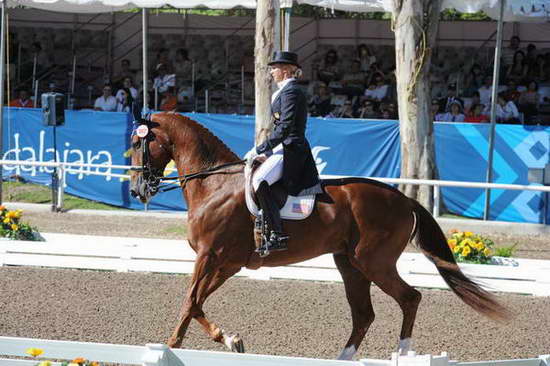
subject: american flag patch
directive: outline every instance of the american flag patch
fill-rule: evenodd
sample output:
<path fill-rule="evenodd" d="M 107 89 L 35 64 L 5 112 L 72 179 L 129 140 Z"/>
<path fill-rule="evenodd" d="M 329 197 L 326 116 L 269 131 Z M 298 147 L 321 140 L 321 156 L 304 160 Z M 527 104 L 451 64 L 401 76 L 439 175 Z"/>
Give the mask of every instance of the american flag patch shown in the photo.
<path fill-rule="evenodd" d="M 295 213 L 303 213 L 302 206 L 300 203 L 293 203 L 292 208 L 292 212 Z"/>

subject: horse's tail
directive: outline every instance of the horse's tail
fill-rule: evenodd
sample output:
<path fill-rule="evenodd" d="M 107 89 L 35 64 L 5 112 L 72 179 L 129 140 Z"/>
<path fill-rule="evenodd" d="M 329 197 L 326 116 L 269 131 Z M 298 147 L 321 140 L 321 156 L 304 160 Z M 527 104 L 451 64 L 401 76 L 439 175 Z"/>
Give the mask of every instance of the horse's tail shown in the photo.
<path fill-rule="evenodd" d="M 417 232 L 418 244 L 423 253 L 434 263 L 438 271 L 453 292 L 465 303 L 481 314 L 493 319 L 501 321 L 510 318 L 510 313 L 506 308 L 496 301 L 493 296 L 465 275 L 460 269 L 455 260 L 452 252 L 447 243 L 446 238 L 440 227 L 431 214 L 420 204 L 416 201 L 411 199 L 413 206 L 413 210 L 417 217 Z"/>

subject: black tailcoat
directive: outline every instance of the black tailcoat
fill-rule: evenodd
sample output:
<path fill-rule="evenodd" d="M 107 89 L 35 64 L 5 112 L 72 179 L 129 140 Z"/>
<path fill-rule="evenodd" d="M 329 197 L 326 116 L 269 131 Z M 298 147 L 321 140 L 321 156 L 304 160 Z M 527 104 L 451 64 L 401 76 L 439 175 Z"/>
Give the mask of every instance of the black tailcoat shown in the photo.
<path fill-rule="evenodd" d="M 283 172 L 282 182 L 288 193 L 295 196 L 301 191 L 315 185 L 319 182 L 318 173 L 310 146 L 305 136 L 307 117 L 307 97 L 294 80 L 287 83 L 270 105 L 275 127 L 265 142 L 256 148 L 258 154 L 269 153 L 282 142 L 284 155 Z"/>

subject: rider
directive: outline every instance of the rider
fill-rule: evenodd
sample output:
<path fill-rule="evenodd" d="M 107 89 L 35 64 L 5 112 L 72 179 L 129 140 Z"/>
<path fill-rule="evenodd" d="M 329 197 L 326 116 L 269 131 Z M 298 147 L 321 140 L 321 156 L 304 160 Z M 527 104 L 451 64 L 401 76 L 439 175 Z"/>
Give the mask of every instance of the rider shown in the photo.
<path fill-rule="evenodd" d="M 322 193 L 319 181 L 317 168 L 308 143 L 305 136 L 307 117 L 307 99 L 304 93 L 297 83 L 295 78 L 301 76 L 301 70 L 296 53 L 280 51 L 274 53 L 272 60 L 269 64 L 271 77 L 277 83 L 278 89 L 272 96 L 271 111 L 274 122 L 274 129 L 263 143 L 251 151 L 248 157 L 251 161 L 256 155 L 264 154 L 268 157 L 255 173 L 252 181 L 254 189 L 264 216 L 271 230 L 269 239 L 266 244 L 267 248 L 260 248 L 260 251 L 267 249 L 270 251 L 287 249 L 288 236 L 283 231 L 279 209 L 272 195 L 270 186 L 282 178 L 282 183 L 288 194 L 295 196 Z"/>

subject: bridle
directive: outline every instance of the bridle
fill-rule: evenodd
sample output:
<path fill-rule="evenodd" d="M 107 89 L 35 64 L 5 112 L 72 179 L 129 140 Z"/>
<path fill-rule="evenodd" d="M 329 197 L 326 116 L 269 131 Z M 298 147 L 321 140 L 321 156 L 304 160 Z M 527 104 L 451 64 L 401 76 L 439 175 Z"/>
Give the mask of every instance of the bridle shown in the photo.
<path fill-rule="evenodd" d="M 213 174 L 222 173 L 218 171 L 227 167 L 244 164 L 247 160 L 241 160 L 223 164 L 206 169 L 201 171 L 174 177 L 164 177 L 164 173 L 161 169 L 152 167 L 150 156 L 150 149 L 149 144 L 153 137 L 151 130 L 150 120 L 141 118 L 143 119 L 133 122 L 138 126 L 134 126 L 133 134 L 137 135 L 140 140 L 140 145 L 142 152 L 141 167 L 131 169 L 134 171 L 142 171 L 143 184 L 145 184 L 148 191 L 153 195 L 159 192 L 164 192 L 179 188 L 185 189 L 187 182 L 194 179 L 208 176 Z M 170 185 L 160 186 L 161 182 L 173 181 L 179 179 L 179 186 Z M 159 146 L 169 152 L 163 145 Z"/>

